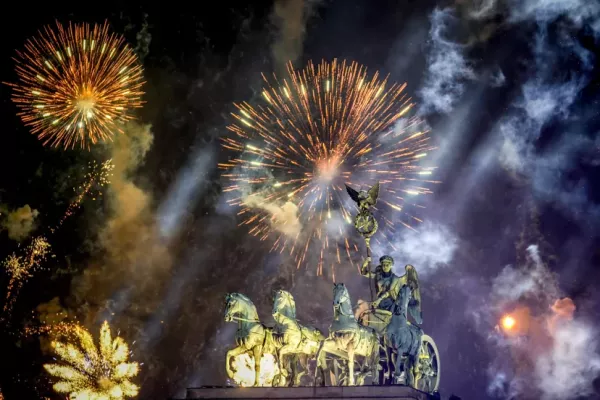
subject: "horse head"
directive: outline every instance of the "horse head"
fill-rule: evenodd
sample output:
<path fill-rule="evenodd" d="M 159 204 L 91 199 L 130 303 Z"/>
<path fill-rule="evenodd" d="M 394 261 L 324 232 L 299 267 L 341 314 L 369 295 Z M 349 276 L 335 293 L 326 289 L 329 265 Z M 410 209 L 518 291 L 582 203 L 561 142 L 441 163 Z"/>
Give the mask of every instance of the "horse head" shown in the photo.
<path fill-rule="evenodd" d="M 350 296 L 346 287 L 344 283 L 334 283 L 333 294 L 333 304 L 336 308 L 346 304 L 351 306 Z"/>
<path fill-rule="evenodd" d="M 289 318 L 296 319 L 296 306 L 295 301 L 291 293 L 284 290 L 277 290 L 275 293 L 274 300 L 273 309 L 272 313 L 274 317 L 278 314 L 282 314 Z"/>
<path fill-rule="evenodd" d="M 226 322 L 230 322 L 234 321 L 235 315 L 239 313 L 244 313 L 248 307 L 252 305 L 251 301 L 245 296 L 239 293 L 230 293 L 226 295 L 225 302 L 225 314 L 224 318 Z"/>

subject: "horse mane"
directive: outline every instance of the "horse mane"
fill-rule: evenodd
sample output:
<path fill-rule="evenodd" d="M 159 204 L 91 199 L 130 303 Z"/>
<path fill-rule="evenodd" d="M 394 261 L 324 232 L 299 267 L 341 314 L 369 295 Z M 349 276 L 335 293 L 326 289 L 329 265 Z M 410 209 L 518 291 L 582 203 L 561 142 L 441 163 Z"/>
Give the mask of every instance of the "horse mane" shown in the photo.
<path fill-rule="evenodd" d="M 258 314 L 257 309 L 253 302 L 250 299 L 250 298 L 240 293 L 234 293 L 233 295 L 245 303 L 253 315 L 251 315 L 257 319 L 258 319 Z"/>
<path fill-rule="evenodd" d="M 279 290 L 277 293 L 275 303 L 277 306 L 277 311 L 286 317 L 291 319 L 296 320 L 296 306 L 294 297 L 288 292 L 284 290 Z"/>

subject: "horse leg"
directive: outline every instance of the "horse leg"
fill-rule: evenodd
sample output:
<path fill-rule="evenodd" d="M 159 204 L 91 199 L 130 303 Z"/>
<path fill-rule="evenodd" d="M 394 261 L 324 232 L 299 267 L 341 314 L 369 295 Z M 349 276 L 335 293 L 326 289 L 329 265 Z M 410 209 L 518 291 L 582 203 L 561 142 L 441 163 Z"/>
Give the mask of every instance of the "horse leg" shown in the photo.
<path fill-rule="evenodd" d="M 393 375 L 397 367 L 394 362 L 394 354 L 392 348 L 388 345 L 386 345 L 386 350 L 385 348 L 386 353 L 387 363 L 387 369 L 386 373 L 384 377 L 384 380 L 391 382 L 393 378 Z"/>
<path fill-rule="evenodd" d="M 293 354 L 293 356 L 289 358 L 291 365 L 291 375 L 288 384 L 289 387 L 292 387 L 296 385 L 296 380 L 298 377 L 298 366 L 299 358 L 297 354 Z"/>
<path fill-rule="evenodd" d="M 350 340 L 348 344 L 347 350 L 348 352 L 348 386 L 353 386 L 355 385 L 354 374 L 354 359 L 355 353 L 354 344 L 354 340 Z"/>
<path fill-rule="evenodd" d="M 317 384 L 317 375 L 319 371 L 321 374 L 321 386 L 325 386 L 325 368 L 326 364 L 324 351 L 322 351 L 326 340 L 322 340 L 320 344 L 315 356 L 316 362 L 316 367 L 314 373 L 314 381 L 313 385 L 316 386 Z"/>
<path fill-rule="evenodd" d="M 399 380 L 402 373 L 403 369 L 405 373 L 405 378 L 406 376 L 406 369 L 405 371 L 406 366 L 404 362 L 403 364 L 402 357 L 402 350 L 398 349 L 396 353 L 395 363 L 395 368 L 393 378 L 393 384 L 399 384 Z"/>
<path fill-rule="evenodd" d="M 234 373 L 231 367 L 231 359 L 241 354 L 246 352 L 247 350 L 246 348 L 242 346 L 238 346 L 238 347 L 232 349 L 227 352 L 226 359 L 226 368 L 227 374 L 230 379 L 234 379 Z"/>
<path fill-rule="evenodd" d="M 375 343 L 370 359 L 372 375 L 372 385 L 379 385 L 379 374 L 380 352 L 379 340 L 376 336 L 374 337 Z"/>
<path fill-rule="evenodd" d="M 262 345 L 258 345 L 253 347 L 253 352 L 255 363 L 255 382 L 254 386 L 261 386 L 262 384 L 260 381 L 261 364 L 262 356 Z"/>
<path fill-rule="evenodd" d="M 295 374 L 294 386 L 300 386 L 300 382 L 302 377 L 306 374 L 309 374 L 308 354 L 299 354 L 297 357 L 300 368 L 300 370 L 296 370 L 297 374 Z"/>
<path fill-rule="evenodd" d="M 404 367 L 406 378 L 406 385 L 409 386 L 414 387 L 415 383 L 413 367 L 414 365 L 414 357 L 411 355 L 407 355 L 405 361 Z"/>
<path fill-rule="evenodd" d="M 288 371 L 286 367 L 285 361 L 285 357 L 290 353 L 292 352 L 293 348 L 292 346 L 285 344 L 287 345 L 282 346 L 279 351 L 279 363 L 280 375 L 286 378 L 289 376 Z M 282 386 L 282 382 L 280 381 L 278 386 Z"/>

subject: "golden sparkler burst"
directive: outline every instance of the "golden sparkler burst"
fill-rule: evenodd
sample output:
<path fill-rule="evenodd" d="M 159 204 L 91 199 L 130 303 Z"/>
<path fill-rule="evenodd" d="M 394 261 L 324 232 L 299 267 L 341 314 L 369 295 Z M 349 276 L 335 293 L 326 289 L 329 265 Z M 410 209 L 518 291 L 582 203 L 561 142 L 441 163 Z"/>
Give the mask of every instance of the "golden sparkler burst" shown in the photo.
<path fill-rule="evenodd" d="M 2 263 L 10 277 L 7 289 L 5 305 L 3 309 L 5 313 L 10 313 L 18 292 L 23 285 L 33 274 L 36 270 L 40 268 L 50 252 L 50 245 L 47 239 L 42 236 L 38 236 L 26 247 L 22 255 L 19 256 L 14 253 L 6 258 L 6 260 Z"/>
<path fill-rule="evenodd" d="M 287 249 L 295 258 L 298 266 L 305 262 L 308 252 L 319 254 L 311 245 L 321 247 L 317 270 L 321 274 L 325 263 L 333 265 L 340 263 L 344 252 L 352 264 L 351 251 L 358 251 L 357 245 L 345 234 L 343 224 L 351 225 L 354 206 L 345 192 L 344 184 L 365 188 L 380 180 L 381 188 L 378 204 L 378 218 L 386 222 L 374 240 L 388 241 L 399 227 L 412 228 L 413 224 L 421 221 L 412 212 L 417 196 L 431 192 L 426 186 L 436 181 L 427 180 L 435 168 L 421 166 L 423 159 L 432 148 L 427 131 L 421 119 L 409 115 L 414 103 L 404 91 L 406 85 L 390 84 L 376 73 L 371 77 L 360 64 L 335 61 L 330 63 L 322 61 L 316 68 L 312 62 L 303 70 L 295 71 L 290 63 L 285 79 L 263 77 L 265 83 L 260 104 L 238 103 L 233 123 L 227 128 L 234 134 L 222 139 L 222 146 L 235 154 L 227 162 L 219 164 L 226 186 L 224 191 L 234 193 L 234 197 L 228 200 L 229 204 L 241 207 L 242 225 L 248 225 L 252 234 L 264 240 L 272 234 L 276 236 L 272 250 L 282 252 Z M 327 254 L 336 254 L 328 261 Z"/>
<path fill-rule="evenodd" d="M 45 145 L 69 148 L 77 146 L 89 148 L 91 144 L 111 138 L 114 133 L 122 132 L 121 123 L 132 118 L 129 113 L 131 109 L 141 107 L 142 87 L 143 83 L 142 68 L 135 53 L 126 43 L 122 36 L 109 32 L 108 24 L 91 26 L 87 24 L 64 26 L 57 22 L 57 28 L 46 27 L 37 36 L 26 42 L 24 52 L 17 52 L 16 69 L 19 79 L 18 84 L 9 84 L 13 89 L 13 100 L 20 110 L 18 114 L 22 120 Z"/>
<path fill-rule="evenodd" d="M 121 337 L 112 338 L 110 328 L 105 320 L 100 331 L 99 348 L 95 344 L 92 336 L 87 330 L 80 326 L 74 329 L 75 340 L 69 342 L 53 341 L 51 345 L 62 363 L 58 364 L 45 364 L 44 367 L 48 373 L 59 380 L 52 386 L 56 392 L 69 394 L 71 399 L 116 400 L 136 396 L 140 388 L 129 380 L 139 374 L 139 364 L 135 362 L 127 362 L 130 353 L 128 346 Z"/>

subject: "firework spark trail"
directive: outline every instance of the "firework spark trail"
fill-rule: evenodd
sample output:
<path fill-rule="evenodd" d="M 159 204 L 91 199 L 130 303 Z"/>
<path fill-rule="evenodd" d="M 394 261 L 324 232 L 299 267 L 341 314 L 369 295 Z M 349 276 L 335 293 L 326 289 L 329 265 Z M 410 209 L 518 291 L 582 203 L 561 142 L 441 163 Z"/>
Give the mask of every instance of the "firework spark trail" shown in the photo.
<path fill-rule="evenodd" d="M 25 248 L 21 256 L 14 253 L 6 258 L 2 263 L 10 277 L 6 292 L 5 303 L 3 310 L 5 316 L 10 315 L 19 292 L 22 287 L 35 272 L 41 269 L 44 262 L 50 254 L 50 244 L 46 236 L 38 236 Z M 102 195 L 101 188 L 109 183 L 111 174 L 114 167 L 110 159 L 101 164 L 97 164 L 95 161 L 90 163 L 89 170 L 85 176 L 85 182 L 76 189 L 78 193 L 74 200 L 70 203 L 65 212 L 56 226 L 48 229 L 53 235 L 63 224 L 80 206 L 85 196 L 91 193 L 94 188 L 98 188 L 98 196 Z"/>
<path fill-rule="evenodd" d="M 112 338 L 110 328 L 106 320 L 100 329 L 99 347 L 95 344 L 92 336 L 87 330 L 80 326 L 75 326 L 70 333 L 73 339 L 65 341 L 53 341 L 51 345 L 59 358 L 60 363 L 45 364 L 44 367 L 48 373 L 59 380 L 53 386 L 55 392 L 69 394 L 70 398 L 103 399 L 111 399 L 116 400 L 136 396 L 140 388 L 129 380 L 139 374 L 139 363 L 127 361 L 130 355 L 129 347 L 121 337 Z"/>
<path fill-rule="evenodd" d="M 78 193 L 74 200 L 69 205 L 56 227 L 49 229 L 53 234 L 64 222 L 68 218 L 80 207 L 82 202 L 86 195 L 90 193 L 94 187 L 98 187 L 98 196 L 102 196 L 102 192 L 100 188 L 105 186 L 110 183 L 110 179 L 114 166 L 111 159 L 110 159 L 100 164 L 93 160 L 89 165 L 89 170 L 86 174 L 84 183 L 75 189 Z M 91 199 L 95 200 L 95 196 Z"/>
<path fill-rule="evenodd" d="M 26 327 L 23 332 L 24 336 L 44 335 L 48 335 L 55 339 L 63 338 L 67 340 L 72 341 L 78 338 L 78 330 L 82 328 L 77 323 L 69 322 L 58 322 L 60 323 L 46 324 L 35 327 Z"/>
<path fill-rule="evenodd" d="M 338 213 L 346 223 L 351 224 L 352 209 L 345 193 L 344 183 L 356 186 L 369 186 L 379 180 L 382 187 L 378 211 L 385 223 L 380 235 L 387 241 L 399 226 L 414 230 L 413 225 L 421 221 L 408 210 L 408 205 L 416 206 L 414 196 L 431 193 L 428 184 L 437 182 L 426 179 L 435 169 L 421 167 L 419 163 L 433 147 L 429 143 L 429 136 L 420 119 L 407 116 L 414 105 L 404 91 L 406 85 L 389 84 L 386 79 L 380 80 L 378 74 L 369 77 L 365 68 L 356 63 L 323 62 L 316 67 L 311 63 L 303 70 L 295 72 L 290 64 L 286 78 L 280 81 L 274 74 L 273 79 L 264 78 L 263 103 L 253 106 L 248 103 L 236 104 L 235 122 L 227 128 L 234 134 L 222 139 L 222 147 L 234 154 L 227 162 L 218 164 L 226 184 L 223 192 L 236 192 L 235 197 L 228 200 L 229 205 L 240 207 L 241 225 L 247 225 L 251 234 L 265 240 L 270 236 L 276 236 L 271 251 L 287 251 L 295 258 L 298 267 L 306 262 L 308 253 L 320 254 L 317 270 L 322 275 L 324 263 L 339 264 L 346 255 L 352 264 L 351 252 L 358 251 L 358 246 L 346 237 L 340 224 L 334 225 L 332 214 Z M 262 202 L 280 207 L 291 202 L 298 207 L 298 217 L 303 227 L 303 234 L 288 235 L 277 230 L 277 214 L 268 212 L 268 207 L 255 207 L 256 201 L 247 201 L 258 193 Z M 325 257 L 332 249 L 335 255 L 330 263 Z"/>
<path fill-rule="evenodd" d="M 141 65 L 132 49 L 126 43 L 122 36 L 109 32 L 108 24 L 91 26 L 87 24 L 63 26 L 58 22 L 56 28 L 45 27 L 38 35 L 27 42 L 23 52 L 17 52 L 16 69 L 19 80 L 17 84 L 8 83 L 13 89 L 13 100 L 21 111 L 17 113 L 45 145 L 68 148 L 80 147 L 89 148 L 91 144 L 111 138 L 115 132 L 122 132 L 121 123 L 131 119 L 130 110 L 141 107 L 143 78 Z"/>
<path fill-rule="evenodd" d="M 3 267 L 6 269 L 10 276 L 5 299 L 5 304 L 3 310 L 5 314 L 10 314 L 18 293 L 23 285 L 33 274 L 37 270 L 41 268 L 42 264 L 46 259 L 50 252 L 50 245 L 46 238 L 42 236 L 38 236 L 32 240 L 31 244 L 26 248 L 23 256 L 18 256 L 14 253 L 8 257 L 3 263 Z"/>

